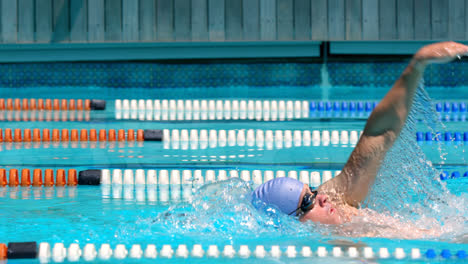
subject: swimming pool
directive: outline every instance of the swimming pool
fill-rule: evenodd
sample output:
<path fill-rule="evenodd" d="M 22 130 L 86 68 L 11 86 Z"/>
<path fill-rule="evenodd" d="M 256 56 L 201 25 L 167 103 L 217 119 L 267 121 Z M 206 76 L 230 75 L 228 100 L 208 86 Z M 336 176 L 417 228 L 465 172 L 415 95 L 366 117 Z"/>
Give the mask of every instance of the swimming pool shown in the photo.
<path fill-rule="evenodd" d="M 466 213 L 443 212 L 433 221 L 422 208 L 411 208 L 416 224 L 437 224 L 447 226 L 442 237 L 411 238 L 381 229 L 375 238 L 366 236 L 367 229 L 345 233 L 319 225 L 304 225 L 287 217 L 266 214 L 253 209 L 247 195 L 255 185 L 274 177 L 294 177 L 316 186 L 341 170 L 355 143 L 370 111 L 386 91 L 403 64 L 329 64 L 330 81 L 324 82 L 319 78 L 322 65 L 309 63 L 183 65 L 142 63 L 90 64 L 48 64 L 0 65 L 9 70 L 0 93 L 0 98 L 27 98 L 28 109 L 24 109 L 24 102 L 16 111 L 14 99 L 9 111 L 7 99 L 0 115 L 2 123 L 1 166 L 6 179 L 16 172 L 20 186 L 23 173 L 32 179 L 28 187 L 14 186 L 0 187 L 1 218 L 6 220 L 0 227 L 1 243 L 36 241 L 41 261 L 53 262 L 134 259 L 142 260 L 165 259 L 220 262 L 227 259 L 266 262 L 308 262 L 312 259 L 333 263 L 354 263 L 362 261 L 413 263 L 423 261 L 466 261 Z M 428 93 L 443 107 L 438 110 L 446 127 L 429 126 L 416 118 L 411 138 L 415 146 L 406 146 L 410 154 L 423 152 L 437 169 L 451 176 L 441 182 L 456 196 L 443 195 L 453 203 L 466 201 L 466 142 L 454 134 L 468 132 L 463 107 L 466 101 L 462 79 L 444 84 L 443 74 L 431 68 L 426 79 Z M 85 171 L 100 176 L 100 186 L 56 186 Z M 106 110 L 62 110 L 71 106 L 71 99 L 98 99 L 106 101 Z M 30 99 L 51 99 L 49 110 L 32 110 Z M 407 218 L 413 215 L 397 204 L 369 201 L 385 209 L 395 209 Z M 34 187 L 34 174 L 40 172 L 45 186 L 47 176 L 54 178 L 53 187 Z M 407 204 L 419 203 L 424 195 L 415 187 Z M 442 69 L 453 74 L 465 68 L 465 64 L 455 63 Z M 352 72 L 364 69 L 372 83 L 364 83 Z M 436 188 L 427 179 L 414 177 L 414 182 Z M 416 131 L 432 135 L 416 142 Z M 450 132 L 450 136 L 439 141 L 436 132 Z M 428 168 L 408 172 L 433 172 Z M 34 140 L 34 129 L 38 129 L 38 139 Z M 151 137 L 156 130 L 158 141 Z M 382 69 L 393 69 L 384 75 Z M 11 141 L 6 131 L 11 128 Z M 15 128 L 22 135 L 19 141 Z M 124 129 L 123 139 L 118 133 Z M 401 175 L 400 180 L 410 179 Z M 404 141 L 399 147 L 405 149 Z"/>

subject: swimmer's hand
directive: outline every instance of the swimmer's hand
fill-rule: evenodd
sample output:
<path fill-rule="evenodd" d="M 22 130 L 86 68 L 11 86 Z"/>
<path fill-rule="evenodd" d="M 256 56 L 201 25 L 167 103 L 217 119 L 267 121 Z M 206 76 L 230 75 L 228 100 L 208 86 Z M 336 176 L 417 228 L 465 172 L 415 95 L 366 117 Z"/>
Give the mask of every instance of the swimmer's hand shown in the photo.
<path fill-rule="evenodd" d="M 458 57 L 460 57 L 468 54 L 468 46 L 459 43 L 453 42 L 442 42 L 438 43 L 432 44 L 422 47 L 413 57 L 412 63 L 415 67 L 423 71 L 426 65 L 433 63 L 445 63 L 449 62 Z"/>

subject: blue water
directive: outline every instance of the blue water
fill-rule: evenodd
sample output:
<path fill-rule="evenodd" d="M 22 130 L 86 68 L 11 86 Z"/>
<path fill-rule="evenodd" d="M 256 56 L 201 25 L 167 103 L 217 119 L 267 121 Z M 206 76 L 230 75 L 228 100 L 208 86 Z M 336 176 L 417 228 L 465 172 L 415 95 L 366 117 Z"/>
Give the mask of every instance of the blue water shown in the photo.
<path fill-rule="evenodd" d="M 126 245 L 155 243 L 159 248 L 166 243 L 175 247 L 179 244 L 203 244 L 205 251 L 208 245 L 263 245 L 268 248 L 272 245 L 280 245 L 284 250 L 288 245 L 311 246 L 314 252 L 319 245 L 330 249 L 335 245 L 371 246 L 375 249 L 386 247 L 391 251 L 400 246 L 409 254 L 409 248 L 417 247 L 423 252 L 429 248 L 457 250 L 467 250 L 466 209 L 468 178 L 450 179 L 441 183 L 436 179 L 441 170 L 466 172 L 467 148 L 466 144 L 415 144 L 414 131 L 427 131 L 431 128 L 452 131 L 468 131 L 466 122 L 448 122 L 441 128 L 436 118 L 428 123 L 414 121 L 412 130 L 405 132 L 407 139 L 400 142 L 388 164 L 399 166 L 398 175 L 406 174 L 395 181 L 388 177 L 398 177 L 384 170 L 375 190 L 367 205 L 373 209 L 381 209 L 387 216 L 397 213 L 397 218 L 403 222 L 399 225 L 369 223 L 351 232 L 312 223 L 302 224 L 292 218 L 273 212 L 258 211 L 250 204 L 249 195 L 254 186 L 250 183 L 235 180 L 203 186 L 161 186 L 156 190 L 140 186 L 130 187 L 106 187 L 80 186 L 76 188 L 0 188 L 0 218 L 4 224 L 0 225 L 0 242 L 31 241 L 54 243 L 79 243 L 81 247 L 88 243 L 109 243 L 113 246 L 122 243 Z M 130 144 L 99 143 L 95 145 L 67 144 L 31 145 L 24 143 L 0 144 L 0 168 L 73 168 L 79 170 L 95 168 L 169 169 L 306 170 L 341 170 L 352 150 L 352 146 L 297 147 L 268 150 L 255 147 L 233 147 L 191 150 L 164 149 L 162 143 L 149 142 Z M 41 122 L 7 121 L 0 122 L 0 128 L 135 129 L 273 129 L 362 130 L 366 118 L 347 120 L 299 120 L 279 122 L 235 121 L 208 121 L 146 122 L 114 120 L 112 100 L 125 99 L 245 98 L 315 100 L 379 100 L 389 87 L 354 87 L 334 86 L 327 93 L 329 98 L 324 98 L 324 90 L 319 86 L 305 87 L 279 87 L 279 92 L 268 87 L 238 87 L 159 89 L 125 89 L 93 87 L 42 87 L 0 90 L 0 98 L 94 98 L 108 100 L 108 110 L 99 113 L 91 112 L 90 121 Z M 397 233 L 404 226 L 405 222 L 444 229 L 441 235 L 409 238 Z M 466 93 L 448 96 L 445 87 L 429 87 L 428 92 L 433 99 L 463 100 Z M 377 231 L 377 237 L 368 237 L 366 228 Z M 426 164 L 416 167 L 407 167 L 419 163 L 421 157 Z M 353 263 L 357 260 L 343 259 L 338 261 Z M 364 89 L 369 92 L 359 93 Z"/>

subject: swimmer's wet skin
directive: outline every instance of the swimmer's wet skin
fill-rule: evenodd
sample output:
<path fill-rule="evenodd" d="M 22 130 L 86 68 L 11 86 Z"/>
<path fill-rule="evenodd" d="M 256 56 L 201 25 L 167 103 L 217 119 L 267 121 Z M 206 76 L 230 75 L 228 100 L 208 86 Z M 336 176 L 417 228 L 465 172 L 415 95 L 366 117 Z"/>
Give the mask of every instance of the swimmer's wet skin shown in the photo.
<path fill-rule="evenodd" d="M 319 186 L 316 194 L 306 185 L 294 179 L 282 178 L 273 179 L 259 186 L 253 193 L 253 198 L 276 207 L 286 214 L 296 213 L 300 221 L 308 220 L 325 224 L 339 224 L 350 221 L 353 216 L 359 215 L 358 207 L 368 194 L 386 154 L 398 137 L 408 116 L 416 90 L 427 65 L 431 63 L 445 63 L 468 53 L 468 46 L 453 42 L 442 42 L 425 46 L 416 53 L 397 81 L 370 115 L 360 139 L 340 174 Z M 309 206 L 305 205 L 307 200 L 313 204 Z"/>

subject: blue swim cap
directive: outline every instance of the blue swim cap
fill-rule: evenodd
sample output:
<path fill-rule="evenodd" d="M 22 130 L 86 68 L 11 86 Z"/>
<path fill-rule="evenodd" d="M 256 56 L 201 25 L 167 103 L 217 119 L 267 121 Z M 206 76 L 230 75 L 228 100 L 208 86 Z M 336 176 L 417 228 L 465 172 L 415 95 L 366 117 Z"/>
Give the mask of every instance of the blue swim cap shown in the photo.
<path fill-rule="evenodd" d="M 262 201 L 267 204 L 273 205 L 280 209 L 283 213 L 288 214 L 294 211 L 298 207 L 300 195 L 304 187 L 304 183 L 292 178 L 281 177 L 273 179 L 257 187 L 253 193 L 253 199 L 258 199 Z"/>

